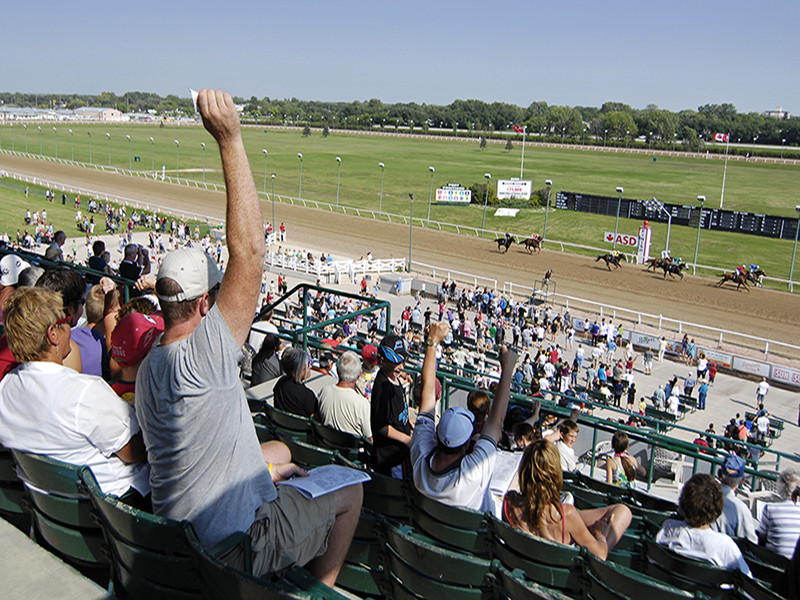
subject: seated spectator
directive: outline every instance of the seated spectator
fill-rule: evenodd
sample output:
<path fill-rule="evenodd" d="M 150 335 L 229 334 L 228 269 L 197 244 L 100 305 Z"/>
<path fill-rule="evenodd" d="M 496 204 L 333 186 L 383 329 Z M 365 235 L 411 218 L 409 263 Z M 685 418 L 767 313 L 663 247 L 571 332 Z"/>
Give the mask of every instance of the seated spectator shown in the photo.
<path fill-rule="evenodd" d="M 370 400 L 373 386 L 378 370 L 378 350 L 376 346 L 372 344 L 366 344 L 361 348 L 362 366 L 362 370 L 356 382 L 355 389 L 368 400 Z"/>
<path fill-rule="evenodd" d="M 280 361 L 281 367 L 284 374 L 278 381 L 273 388 L 275 408 L 306 417 L 312 417 L 318 411 L 318 401 L 314 392 L 305 386 L 303 382 L 310 376 L 311 367 L 309 354 L 301 348 L 289 348 L 284 351 Z"/>
<path fill-rule="evenodd" d="M 723 511 L 724 499 L 721 487 L 711 474 L 695 474 L 684 485 L 679 498 L 679 509 L 685 520 L 666 519 L 655 539 L 656 543 L 666 546 L 680 554 L 694 558 L 708 561 L 721 568 L 732 570 L 737 569 L 747 576 L 752 576 L 749 568 L 735 542 L 727 535 L 714 531 L 710 527 Z"/>
<path fill-rule="evenodd" d="M 84 278 L 76 271 L 66 268 L 47 269 L 37 281 L 36 287 L 43 287 L 60 293 L 63 300 L 63 308 L 69 319 L 70 328 L 75 328 L 83 315 L 84 297 L 86 286 Z M 69 340 L 72 350 L 64 360 L 63 365 L 72 368 L 80 373 L 83 373 L 82 356 L 82 347 L 96 343 L 83 336 Z M 91 373 L 99 375 L 101 373 Z"/>
<path fill-rule="evenodd" d="M 578 510 L 573 505 L 562 503 L 561 496 L 563 482 L 559 453 L 552 442 L 542 439 L 535 441 L 526 448 L 520 463 L 518 477 L 520 492 L 510 490 L 504 498 L 502 519 L 506 522 L 530 534 L 553 541 L 587 547 L 589 551 L 602 559 L 606 559 L 610 550 L 617 544 L 631 522 L 632 516 L 629 508 L 619 504 L 587 510 Z"/>
<path fill-rule="evenodd" d="M 372 466 L 376 471 L 398 478 L 408 478 L 410 474 L 409 451 L 410 453 L 412 426 L 409 419 L 409 414 L 404 385 L 410 382 L 410 378 L 403 371 L 404 363 L 409 355 L 403 339 L 394 333 L 383 337 L 378 349 L 381 365 L 374 381 L 371 402 L 371 427 L 373 434 Z"/>
<path fill-rule="evenodd" d="M 63 360 L 70 352 L 70 315 L 64 311 L 61 296 L 54 291 L 38 288 L 22 288 L 10 296 L 6 303 L 6 330 L 11 351 L 23 364 L 12 371 L 0 382 L 0 443 L 9 448 L 45 455 L 73 464 L 90 466 L 102 490 L 139 503 L 149 491 L 149 471 L 145 464 L 145 451 L 138 422 L 132 407 L 123 402 L 101 378 L 79 374 L 63 366 Z"/>
<path fill-rule="evenodd" d="M 759 544 L 790 559 L 800 536 L 800 475 L 800 471 L 793 469 L 787 469 L 780 473 L 778 480 L 778 493 L 781 498 L 780 502 L 765 504 L 757 532 Z"/>
<path fill-rule="evenodd" d="M 135 381 L 141 362 L 149 352 L 157 338 L 164 330 L 163 318 L 159 315 L 151 316 L 139 312 L 126 315 L 119 321 L 111 335 L 111 355 L 121 368 L 121 377 L 110 387 L 124 400 L 133 406 L 135 398 Z"/>
<path fill-rule="evenodd" d="M 637 473 L 643 477 L 645 473 L 644 468 L 639 465 L 635 457 L 628 455 L 627 450 L 629 446 L 629 439 L 627 434 L 622 431 L 618 431 L 613 434 L 611 442 L 614 456 L 609 458 L 606 462 L 606 466 L 607 482 L 626 487 L 633 488 Z"/>
<path fill-rule="evenodd" d="M 267 333 L 264 337 L 260 348 L 254 357 L 252 363 L 251 385 L 254 386 L 267 381 L 280 377 L 282 373 L 279 353 L 283 346 L 283 340 L 273 333 Z"/>
<path fill-rule="evenodd" d="M 325 425 L 334 429 L 372 440 L 372 434 L 370 422 L 370 402 L 355 390 L 355 384 L 361 372 L 361 359 L 355 352 L 349 351 L 340 356 L 337 363 L 338 383 L 327 385 L 320 391 L 318 405 L 318 418 Z"/>
<path fill-rule="evenodd" d="M 238 364 L 258 300 L 264 250 L 260 206 L 241 135 L 239 119 L 231 96 L 220 91 L 200 90 L 197 104 L 205 127 L 218 144 L 227 186 L 226 225 L 229 258 L 224 278 L 216 265 L 201 249 L 177 249 L 166 256 L 159 267 L 156 287 L 165 320 L 165 331 L 161 341 L 145 359 L 137 376 L 136 408 L 143 430 L 153 479 L 153 508 L 157 514 L 191 522 L 202 544 L 210 546 L 237 532 L 246 532 L 251 538 L 253 574 L 260 576 L 283 573 L 294 565 L 304 566 L 326 585 L 334 586 L 360 515 L 362 486 L 350 486 L 311 500 L 289 486 L 276 487 L 273 483 L 304 472 L 289 462 L 288 449 L 282 444 L 269 448 L 259 443 L 239 375 Z M 243 549 L 238 547 L 221 558 L 238 568 L 244 565 Z"/>
<path fill-rule="evenodd" d="M 502 347 L 500 358 L 502 370 L 494 401 L 490 410 L 479 440 L 470 452 L 469 448 L 474 429 L 474 417 L 470 411 L 462 407 L 449 407 L 435 426 L 436 390 L 436 348 L 445 338 L 450 329 L 445 321 L 430 324 L 422 373 L 422 395 L 411 447 L 411 458 L 414 485 L 425 496 L 453 506 L 459 506 L 482 511 L 492 511 L 494 504 L 489 487 L 496 459 L 497 445 L 510 394 L 510 388 L 517 354 Z"/>
<path fill-rule="evenodd" d="M 474 420 L 474 433 L 480 434 L 488 417 L 491 406 L 491 396 L 485 389 L 473 389 L 468 393 L 467 400 L 467 409 L 472 413 Z"/>
<path fill-rule="evenodd" d="M 18 286 L 18 280 L 21 272 L 30 267 L 30 264 L 13 254 L 7 254 L 0 259 L 0 323 L 3 323 L 3 306 L 5 301 Z"/>
<path fill-rule="evenodd" d="M 737 498 L 735 492 L 745 477 L 745 460 L 734 454 L 728 454 L 724 459 L 718 473 L 718 478 L 721 484 L 724 497 L 724 504 L 722 513 L 711 526 L 711 529 L 735 538 L 746 538 L 752 542 L 757 542 L 757 537 L 755 531 L 755 525 L 752 514 L 746 504 Z"/>
<path fill-rule="evenodd" d="M 275 312 L 271 309 L 264 312 L 258 316 L 256 321 L 251 326 L 249 334 L 249 342 L 252 347 L 258 351 L 262 346 L 263 341 L 267 333 L 278 334 L 278 329 L 271 321 Z"/>
<path fill-rule="evenodd" d="M 93 256 L 89 257 L 87 263 L 88 267 L 93 270 L 105 274 L 114 274 L 106 259 L 103 256 L 106 251 L 105 243 L 101 240 L 96 240 L 92 245 Z M 86 280 L 91 284 L 98 284 L 100 281 L 101 275 L 91 274 L 86 274 Z"/>
<path fill-rule="evenodd" d="M 550 435 L 548 439 L 554 442 L 555 446 L 559 453 L 561 460 L 562 470 L 567 471 L 575 471 L 577 467 L 577 461 L 574 450 L 574 446 L 578 439 L 579 427 L 577 423 L 571 419 L 566 419 L 560 423 L 557 433 Z"/>

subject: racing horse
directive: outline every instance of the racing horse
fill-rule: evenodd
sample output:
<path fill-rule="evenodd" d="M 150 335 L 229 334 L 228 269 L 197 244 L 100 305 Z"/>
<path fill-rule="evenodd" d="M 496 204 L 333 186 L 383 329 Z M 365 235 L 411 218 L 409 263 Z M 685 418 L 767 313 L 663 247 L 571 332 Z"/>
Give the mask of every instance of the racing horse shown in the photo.
<path fill-rule="evenodd" d="M 499 252 L 501 248 L 505 248 L 505 252 L 507 252 L 511 245 L 515 243 L 515 238 L 506 232 L 505 237 L 501 237 L 494 240 L 497 245 L 497 249 Z"/>
<path fill-rule="evenodd" d="M 748 274 L 748 279 L 757 287 L 762 287 L 761 279 L 766 275 L 765 271 L 760 268 L 755 269 L 751 269 Z"/>
<path fill-rule="evenodd" d="M 671 262 L 660 265 L 664 272 L 664 280 L 668 273 L 673 280 L 675 274 L 679 275 L 681 280 L 682 280 L 684 276 L 682 272 L 687 266 L 687 264 L 682 262 L 680 263 L 675 263 Z"/>
<path fill-rule="evenodd" d="M 736 271 L 732 272 L 725 272 L 722 277 L 720 281 L 716 285 L 716 287 L 719 287 L 726 282 L 730 281 L 736 283 L 737 283 L 737 291 L 739 291 L 743 286 L 745 290 L 749 291 L 749 286 L 748 288 L 747 281 L 750 275 Z"/>
<path fill-rule="evenodd" d="M 672 263 L 672 258 L 665 258 L 655 257 L 647 260 L 646 262 L 647 266 L 646 271 L 652 270 L 654 273 L 659 268 L 663 268 L 663 265 Z"/>
<path fill-rule="evenodd" d="M 540 252 L 543 242 L 542 238 L 538 237 L 533 237 L 521 241 L 519 244 L 525 246 L 526 250 L 532 253 L 533 251 Z"/>
<path fill-rule="evenodd" d="M 625 255 L 621 254 L 608 253 L 599 256 L 596 258 L 596 262 L 604 260 L 609 271 L 611 271 L 611 263 L 617 268 L 621 268 L 620 261 L 627 261 Z"/>

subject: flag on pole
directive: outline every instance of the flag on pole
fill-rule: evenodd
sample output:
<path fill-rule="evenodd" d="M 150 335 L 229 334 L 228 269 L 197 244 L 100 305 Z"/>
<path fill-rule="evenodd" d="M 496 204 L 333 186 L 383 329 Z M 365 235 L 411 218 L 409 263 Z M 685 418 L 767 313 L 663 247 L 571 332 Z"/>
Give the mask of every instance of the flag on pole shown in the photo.
<path fill-rule="evenodd" d="M 526 128 L 522 126 L 517 125 L 513 125 L 513 131 L 517 133 L 524 133 Z"/>
<path fill-rule="evenodd" d="M 729 140 L 729 134 L 725 133 L 715 133 L 713 137 L 714 141 L 717 142 L 728 142 Z"/>

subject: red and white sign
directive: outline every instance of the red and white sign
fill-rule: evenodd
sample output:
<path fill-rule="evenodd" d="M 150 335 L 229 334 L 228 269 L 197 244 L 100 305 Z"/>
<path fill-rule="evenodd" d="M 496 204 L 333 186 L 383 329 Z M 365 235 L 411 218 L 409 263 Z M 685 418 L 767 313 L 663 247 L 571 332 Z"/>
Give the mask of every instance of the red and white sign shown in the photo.
<path fill-rule="evenodd" d="M 725 133 L 715 133 L 713 137 L 714 141 L 717 142 L 728 142 L 729 140 L 729 134 Z"/>
<path fill-rule="evenodd" d="M 625 246 L 634 247 L 638 246 L 638 237 L 630 235 L 618 233 L 616 239 L 616 244 Z M 608 243 L 614 243 L 614 232 L 605 232 L 604 237 L 604 241 Z"/>
<path fill-rule="evenodd" d="M 517 125 L 513 125 L 513 131 L 517 133 L 524 133 L 526 128 L 526 127 L 521 126 Z"/>
<path fill-rule="evenodd" d="M 800 387 L 800 371 L 793 369 L 776 365 L 772 365 L 771 379 L 790 385 Z"/>
<path fill-rule="evenodd" d="M 504 180 L 500 179 L 497 183 L 497 195 L 498 199 L 522 199 L 529 200 L 532 192 L 532 181 L 516 179 Z"/>

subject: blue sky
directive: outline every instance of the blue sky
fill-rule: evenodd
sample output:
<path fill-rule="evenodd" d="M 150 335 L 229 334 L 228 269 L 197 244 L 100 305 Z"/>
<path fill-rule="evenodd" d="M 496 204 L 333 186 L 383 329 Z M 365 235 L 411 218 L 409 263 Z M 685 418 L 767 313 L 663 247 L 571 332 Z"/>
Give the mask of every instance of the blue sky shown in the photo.
<path fill-rule="evenodd" d="M 621 101 L 640 109 L 651 103 L 670 110 L 695 109 L 701 104 L 731 102 L 742 112 L 767 110 L 779 106 L 800 114 L 800 83 L 796 63 L 800 48 L 800 1 L 784 0 L 760 3 L 735 0 L 647 2 L 610 1 L 440 1 L 362 2 L 347 0 L 277 2 L 208 1 L 68 2 L 41 0 L 32 3 L 10 2 L 2 10 L 5 53 L 0 65 L 0 90 L 28 92 L 122 93 L 133 90 L 188 96 L 187 87 L 218 87 L 240 96 L 347 101 L 377 98 L 385 102 L 446 104 L 458 98 L 508 102 L 524 106 L 541 99 L 549 104 L 600 106 L 604 101 Z"/>

